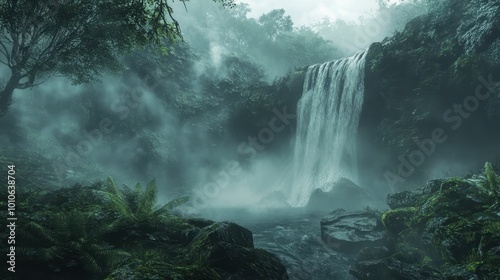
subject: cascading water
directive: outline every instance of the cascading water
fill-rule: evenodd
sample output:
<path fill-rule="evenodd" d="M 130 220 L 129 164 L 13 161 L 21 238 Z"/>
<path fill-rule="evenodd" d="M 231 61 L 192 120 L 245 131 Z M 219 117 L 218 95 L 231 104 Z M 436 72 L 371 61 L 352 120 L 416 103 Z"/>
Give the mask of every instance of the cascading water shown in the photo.
<path fill-rule="evenodd" d="M 304 84 L 303 95 L 298 105 L 297 116 L 297 130 L 294 154 L 294 160 L 292 172 L 293 180 L 291 192 L 288 202 L 291 206 L 305 206 L 314 190 L 319 188 L 325 191 L 330 191 L 333 184 L 328 184 L 342 177 L 348 178 L 357 184 L 356 138 L 357 130 L 364 97 L 364 74 L 366 51 L 362 51 L 351 57 L 309 67 Z"/>

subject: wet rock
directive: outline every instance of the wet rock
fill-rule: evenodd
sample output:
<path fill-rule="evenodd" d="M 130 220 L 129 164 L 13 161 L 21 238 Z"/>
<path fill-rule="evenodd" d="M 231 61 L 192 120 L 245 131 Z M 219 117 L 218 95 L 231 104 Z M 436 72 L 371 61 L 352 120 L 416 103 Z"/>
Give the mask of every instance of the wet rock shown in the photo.
<path fill-rule="evenodd" d="M 221 242 L 214 246 L 209 253 L 208 260 L 212 267 L 224 271 L 221 276 L 225 279 L 232 279 L 251 280 L 258 279 L 281 280 L 288 279 L 286 268 L 281 262 L 278 257 L 271 253 L 261 249 L 252 249 L 225 242 Z"/>
<path fill-rule="evenodd" d="M 336 250 L 351 253 L 357 252 L 362 248 L 368 246 L 373 246 L 384 245 L 386 238 L 386 232 L 380 221 L 379 217 L 376 213 L 364 211 L 362 212 L 350 212 L 340 211 L 328 217 L 323 218 L 320 223 L 321 227 L 321 239 L 332 248 L 336 248 Z"/>
<path fill-rule="evenodd" d="M 368 201 L 368 196 L 365 191 L 349 179 L 341 178 L 336 182 L 327 184 L 327 185 L 315 190 L 311 195 L 306 208 L 313 211 L 330 211 L 334 209 L 341 208 L 348 210 L 362 210 L 359 208 L 364 207 L 364 203 L 361 201 Z M 322 189 L 331 189 L 327 192 L 322 191 Z"/>
<path fill-rule="evenodd" d="M 357 262 L 371 260 L 382 259 L 390 256 L 390 252 L 388 248 L 384 246 L 377 246 L 375 247 L 366 247 L 361 250 L 357 258 Z"/>
<path fill-rule="evenodd" d="M 286 268 L 276 256 L 271 253 L 261 249 L 255 249 L 253 243 L 252 232 L 234 223 L 228 222 L 215 223 L 201 229 L 199 233 L 188 246 L 188 259 L 194 262 L 202 262 L 214 269 L 218 269 L 220 276 L 224 279 L 238 279 L 245 280 L 262 279 L 277 280 L 288 279 Z"/>
<path fill-rule="evenodd" d="M 475 273 L 468 271 L 465 267 L 461 265 L 457 265 L 457 266 L 450 267 L 449 270 L 448 268 L 444 274 L 444 277 L 445 275 L 446 279 L 461 280 L 479 280 L 479 278 Z"/>
<path fill-rule="evenodd" d="M 408 207 L 413 207 L 421 197 L 423 193 L 423 190 L 419 190 L 405 191 L 393 194 L 388 194 L 387 199 L 387 203 L 391 209 L 403 208 Z"/>
<path fill-rule="evenodd" d="M 440 179 L 436 179 L 434 180 L 430 180 L 427 182 L 426 183 L 422 189 L 422 193 L 425 194 L 432 194 L 440 190 L 443 182 L 445 180 Z"/>
<path fill-rule="evenodd" d="M 382 222 L 385 227 L 388 231 L 390 233 L 394 235 L 398 234 L 409 227 L 409 223 L 410 219 L 414 216 L 417 210 L 415 207 L 410 207 L 406 208 L 402 208 L 385 212 L 382 216 Z"/>
<path fill-rule="evenodd" d="M 211 248 L 221 242 L 229 243 L 248 248 L 254 248 L 253 240 L 251 231 L 240 226 L 234 223 L 228 222 L 222 222 L 220 223 L 215 223 L 202 229 L 189 245 L 189 248 L 193 251 L 200 253 Z"/>
<path fill-rule="evenodd" d="M 393 258 L 387 258 L 385 259 L 362 261 L 356 263 L 355 268 L 351 272 L 357 279 L 362 280 L 429 280 L 427 279 L 436 280 L 446 279 L 438 272 L 429 267 L 422 267 L 405 263 Z"/>

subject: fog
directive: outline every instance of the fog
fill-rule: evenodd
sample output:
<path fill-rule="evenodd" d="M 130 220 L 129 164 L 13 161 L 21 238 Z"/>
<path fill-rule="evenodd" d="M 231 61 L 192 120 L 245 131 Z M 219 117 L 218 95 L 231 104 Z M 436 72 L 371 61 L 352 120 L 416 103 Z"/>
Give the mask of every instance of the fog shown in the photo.
<path fill-rule="evenodd" d="M 100 83 L 75 85 L 63 77 L 54 77 L 36 88 L 14 91 L 15 101 L 7 115 L 0 120 L 2 146 L 22 150 L 23 158 L 40 157 L 44 159 L 45 170 L 51 170 L 52 187 L 62 187 L 77 183 L 88 184 L 112 176 L 117 183 L 131 186 L 138 182 L 144 184 L 153 179 L 157 180 L 162 202 L 184 195 L 191 195 L 193 202 L 184 210 L 194 212 L 205 207 L 252 207 L 257 209 L 287 206 L 285 194 L 280 194 L 280 182 L 289 174 L 293 159 L 293 138 L 283 142 L 252 145 L 249 141 L 254 135 L 236 134 L 226 126 L 234 115 L 234 102 L 231 96 L 221 96 L 223 81 L 242 85 L 238 92 L 257 83 L 269 86 L 279 78 L 299 68 L 349 56 L 392 34 L 416 14 L 409 15 L 409 6 L 405 8 L 373 6 L 371 10 L 356 10 L 349 16 L 345 10 L 343 18 L 328 18 L 307 22 L 300 16 L 300 24 L 293 23 L 288 11 L 273 13 L 270 22 L 252 12 L 252 5 L 239 5 L 233 9 L 224 9 L 209 1 L 188 1 L 186 12 L 182 3 L 174 3 L 175 16 L 181 26 L 187 50 L 173 47 L 175 65 L 171 66 L 160 60 L 146 66 L 146 79 L 139 62 L 147 60 L 123 58 L 126 68 L 123 74 L 116 76 L 103 76 Z M 293 125 L 283 121 L 284 131 L 296 131 Z M 274 19 L 280 19 L 281 25 L 273 26 Z M 8 77 L 7 71 L 3 68 L 2 77 Z M 207 84 L 216 86 L 209 92 Z M 247 153 L 241 151 L 247 143 Z M 288 108 L 294 114 L 297 108 Z M 260 127 L 258 133 L 267 127 Z"/>

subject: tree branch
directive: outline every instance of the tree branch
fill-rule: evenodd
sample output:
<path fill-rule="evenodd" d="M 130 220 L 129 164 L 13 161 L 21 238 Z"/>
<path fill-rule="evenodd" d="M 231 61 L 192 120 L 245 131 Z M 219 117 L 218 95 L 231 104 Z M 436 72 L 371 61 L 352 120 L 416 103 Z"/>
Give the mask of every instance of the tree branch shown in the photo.
<path fill-rule="evenodd" d="M 13 67 L 12 66 L 10 58 L 10 54 L 7 48 L 1 40 L 0 41 L 0 47 L 1 45 L 2 49 L 0 49 L 0 54 L 1 52 L 3 56 L 4 55 L 7 60 L 7 63 L 3 63 L 9 67 Z"/>

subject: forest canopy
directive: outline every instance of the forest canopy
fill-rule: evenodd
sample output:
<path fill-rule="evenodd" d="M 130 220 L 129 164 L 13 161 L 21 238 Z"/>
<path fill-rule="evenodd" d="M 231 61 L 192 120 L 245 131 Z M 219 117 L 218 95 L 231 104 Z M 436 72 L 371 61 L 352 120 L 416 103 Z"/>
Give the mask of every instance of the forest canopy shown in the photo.
<path fill-rule="evenodd" d="M 174 41 L 182 37 L 180 27 L 173 15 L 174 11 L 169 0 L 90 0 L 86 1 L 72 0 L 65 1 L 49 0 L 37 1 L 29 0 L 19 1 L 0 1 L 0 63 L 10 68 L 10 79 L 0 88 L 0 117 L 4 115 L 12 102 L 12 94 L 15 89 L 24 89 L 36 86 L 55 75 L 62 75 L 72 80 L 75 84 L 93 82 L 105 73 L 117 73 L 122 68 L 119 59 L 121 55 L 135 49 L 153 45 L 164 49 L 164 40 Z M 232 8 L 234 4 L 232 0 L 212 0 Z"/>

